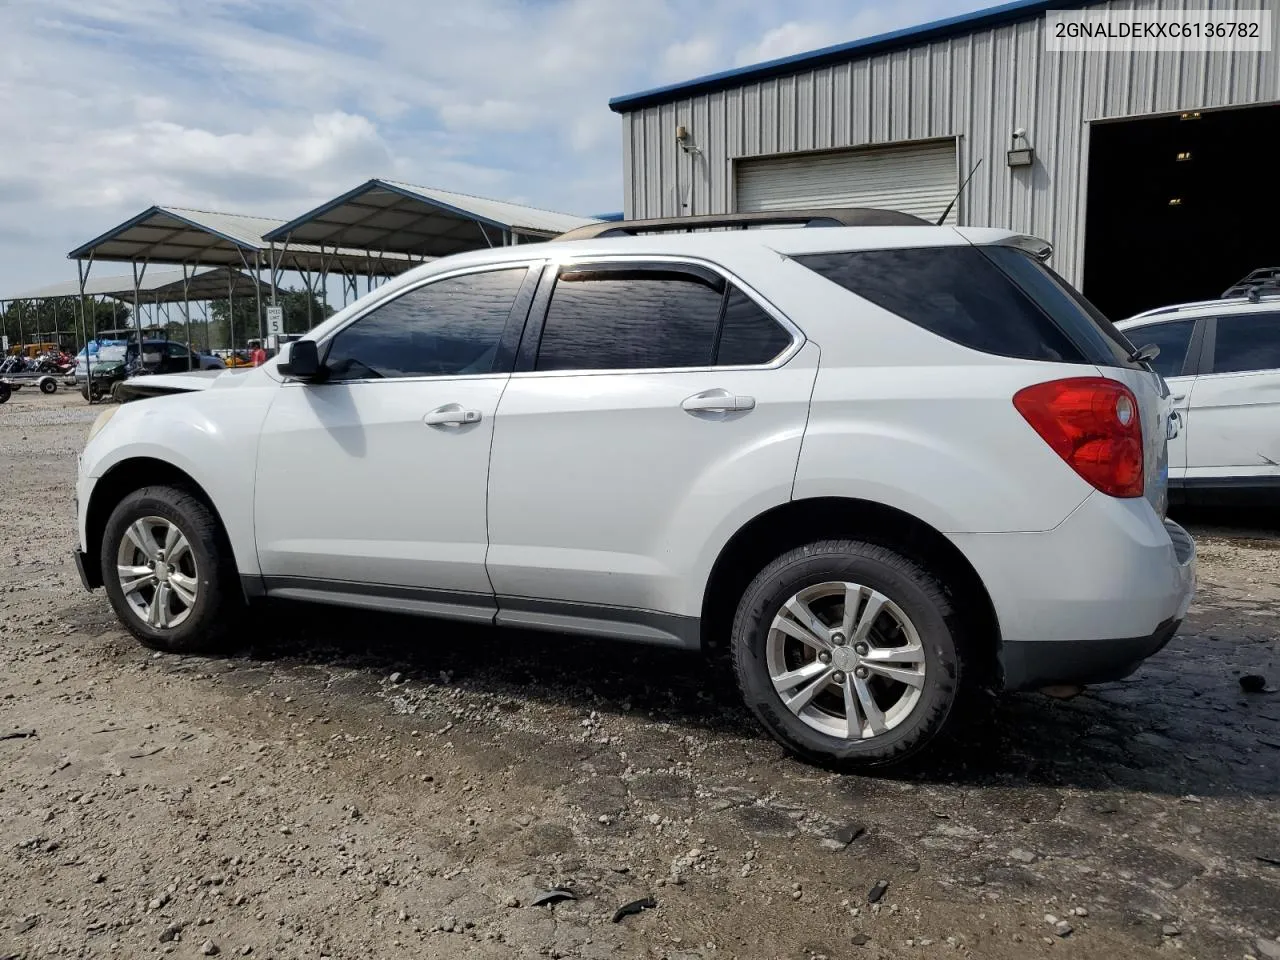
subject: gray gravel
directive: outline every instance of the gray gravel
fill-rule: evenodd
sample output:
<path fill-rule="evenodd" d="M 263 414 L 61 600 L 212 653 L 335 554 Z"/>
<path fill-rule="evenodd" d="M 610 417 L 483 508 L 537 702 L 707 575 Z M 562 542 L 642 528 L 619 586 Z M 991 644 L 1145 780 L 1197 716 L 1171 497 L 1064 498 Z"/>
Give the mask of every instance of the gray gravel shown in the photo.
<path fill-rule="evenodd" d="M 0 546 L 0 732 L 36 729 L 36 736 L 0 741 L 0 957 L 198 955 L 205 944 L 252 957 L 898 958 L 958 955 L 1009 960 L 1031 957 L 1280 957 L 1280 869 L 1261 857 L 1280 858 L 1280 694 L 1241 692 L 1240 674 L 1280 678 L 1280 541 L 1270 532 L 1199 521 L 1202 591 L 1178 638 L 1128 682 L 1100 686 L 1067 703 L 1025 694 L 996 702 L 965 731 L 964 743 L 921 773 L 845 778 L 790 760 L 762 736 L 740 707 L 725 665 L 675 654 L 566 638 L 288 606 L 263 608 L 226 658 L 152 656 L 120 631 L 103 596 L 81 592 L 70 561 L 74 459 L 96 410 L 69 395 L 21 394 L 0 408 L 0 481 L 5 507 Z M 552 886 L 571 888 L 579 899 L 527 907 Z M 647 896 L 657 907 L 610 922 L 618 907 Z M 875 905 L 866 894 L 880 879 L 889 887 Z"/>

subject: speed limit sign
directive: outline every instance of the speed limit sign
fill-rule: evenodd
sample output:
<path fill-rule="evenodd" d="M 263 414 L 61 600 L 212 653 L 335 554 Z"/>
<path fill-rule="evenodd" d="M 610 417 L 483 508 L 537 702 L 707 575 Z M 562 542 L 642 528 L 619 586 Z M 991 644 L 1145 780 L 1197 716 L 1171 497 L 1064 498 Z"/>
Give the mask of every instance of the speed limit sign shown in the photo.
<path fill-rule="evenodd" d="M 277 337 L 284 332 L 283 328 L 284 324 L 284 312 L 283 307 L 277 306 L 269 306 L 266 311 L 267 329 L 268 336 Z"/>

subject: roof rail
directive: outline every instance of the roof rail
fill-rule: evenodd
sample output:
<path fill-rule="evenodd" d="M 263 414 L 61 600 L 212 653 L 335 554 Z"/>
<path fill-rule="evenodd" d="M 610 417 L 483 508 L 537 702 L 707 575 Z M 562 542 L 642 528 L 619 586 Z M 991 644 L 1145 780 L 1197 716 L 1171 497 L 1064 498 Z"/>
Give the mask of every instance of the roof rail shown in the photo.
<path fill-rule="evenodd" d="M 588 224 L 555 237 L 557 241 L 592 239 L 662 232 L 687 232 L 717 228 L 732 228 L 745 229 L 756 226 L 780 225 L 795 225 L 805 227 L 864 226 L 934 226 L 930 222 L 915 216 L 897 211 L 871 208 L 814 208 L 792 210 L 629 220 Z"/>
<path fill-rule="evenodd" d="M 1150 309 L 1126 318 L 1120 322 L 1126 323 L 1137 320 L 1160 315 L 1175 314 L 1183 311 L 1198 310 L 1266 301 L 1280 300 L 1280 289 L 1273 292 L 1268 290 L 1262 292 L 1259 299 L 1255 299 L 1246 295 L 1235 295 L 1212 300 L 1194 301 Z"/>

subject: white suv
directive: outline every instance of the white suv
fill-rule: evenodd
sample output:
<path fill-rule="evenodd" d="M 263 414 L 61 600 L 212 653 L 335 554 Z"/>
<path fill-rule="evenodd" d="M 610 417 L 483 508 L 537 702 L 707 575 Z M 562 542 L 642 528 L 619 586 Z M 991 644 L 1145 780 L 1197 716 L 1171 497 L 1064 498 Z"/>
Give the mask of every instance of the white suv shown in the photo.
<path fill-rule="evenodd" d="M 587 237 L 458 255 L 412 269 L 331 318 L 262 369 L 214 378 L 208 389 L 111 407 L 94 426 L 79 469 L 79 566 L 87 588 L 104 585 L 118 616 L 144 644 L 178 652 L 204 647 L 226 632 L 243 601 L 269 596 L 698 649 L 728 643 L 745 701 L 777 740 L 807 758 L 864 767 L 903 759 L 936 737 L 964 692 L 982 684 L 1012 690 L 1125 677 L 1172 636 L 1194 593 L 1194 545 L 1184 530 L 1164 519 L 1167 406 L 1162 382 L 1123 338 L 1042 262 L 1048 245 L 1001 230 L 930 227 L 908 216 L 864 210 L 872 225 L 658 234 L 616 223 L 574 232 Z"/>
<path fill-rule="evenodd" d="M 1117 324 L 1134 344 L 1159 346 L 1160 353 L 1151 363 L 1168 381 L 1181 428 L 1169 443 L 1169 481 L 1173 498 L 1202 503 L 1280 503 L 1280 296 L 1246 296 L 1172 306 L 1149 311 Z"/>

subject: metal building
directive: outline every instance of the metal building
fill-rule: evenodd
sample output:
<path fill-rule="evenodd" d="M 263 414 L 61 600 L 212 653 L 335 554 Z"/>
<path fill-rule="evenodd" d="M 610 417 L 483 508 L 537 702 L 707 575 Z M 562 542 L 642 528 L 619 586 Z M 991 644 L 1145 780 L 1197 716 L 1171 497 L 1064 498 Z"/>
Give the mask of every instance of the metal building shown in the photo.
<path fill-rule="evenodd" d="M 1066 8 L 1151 12 L 1208 6 L 1270 9 L 1274 0 L 1077 2 L 1023 0 L 987 10 L 617 98 L 609 106 L 623 116 L 624 214 L 632 218 L 839 205 L 888 206 L 936 220 L 976 163 L 983 161 L 947 222 L 1013 228 L 1054 242 L 1054 266 L 1116 317 L 1160 303 L 1216 295 L 1252 268 L 1280 263 L 1278 177 L 1280 148 L 1280 15 L 1272 15 L 1270 52 L 1051 52 L 1046 49 L 1046 12 Z"/>

